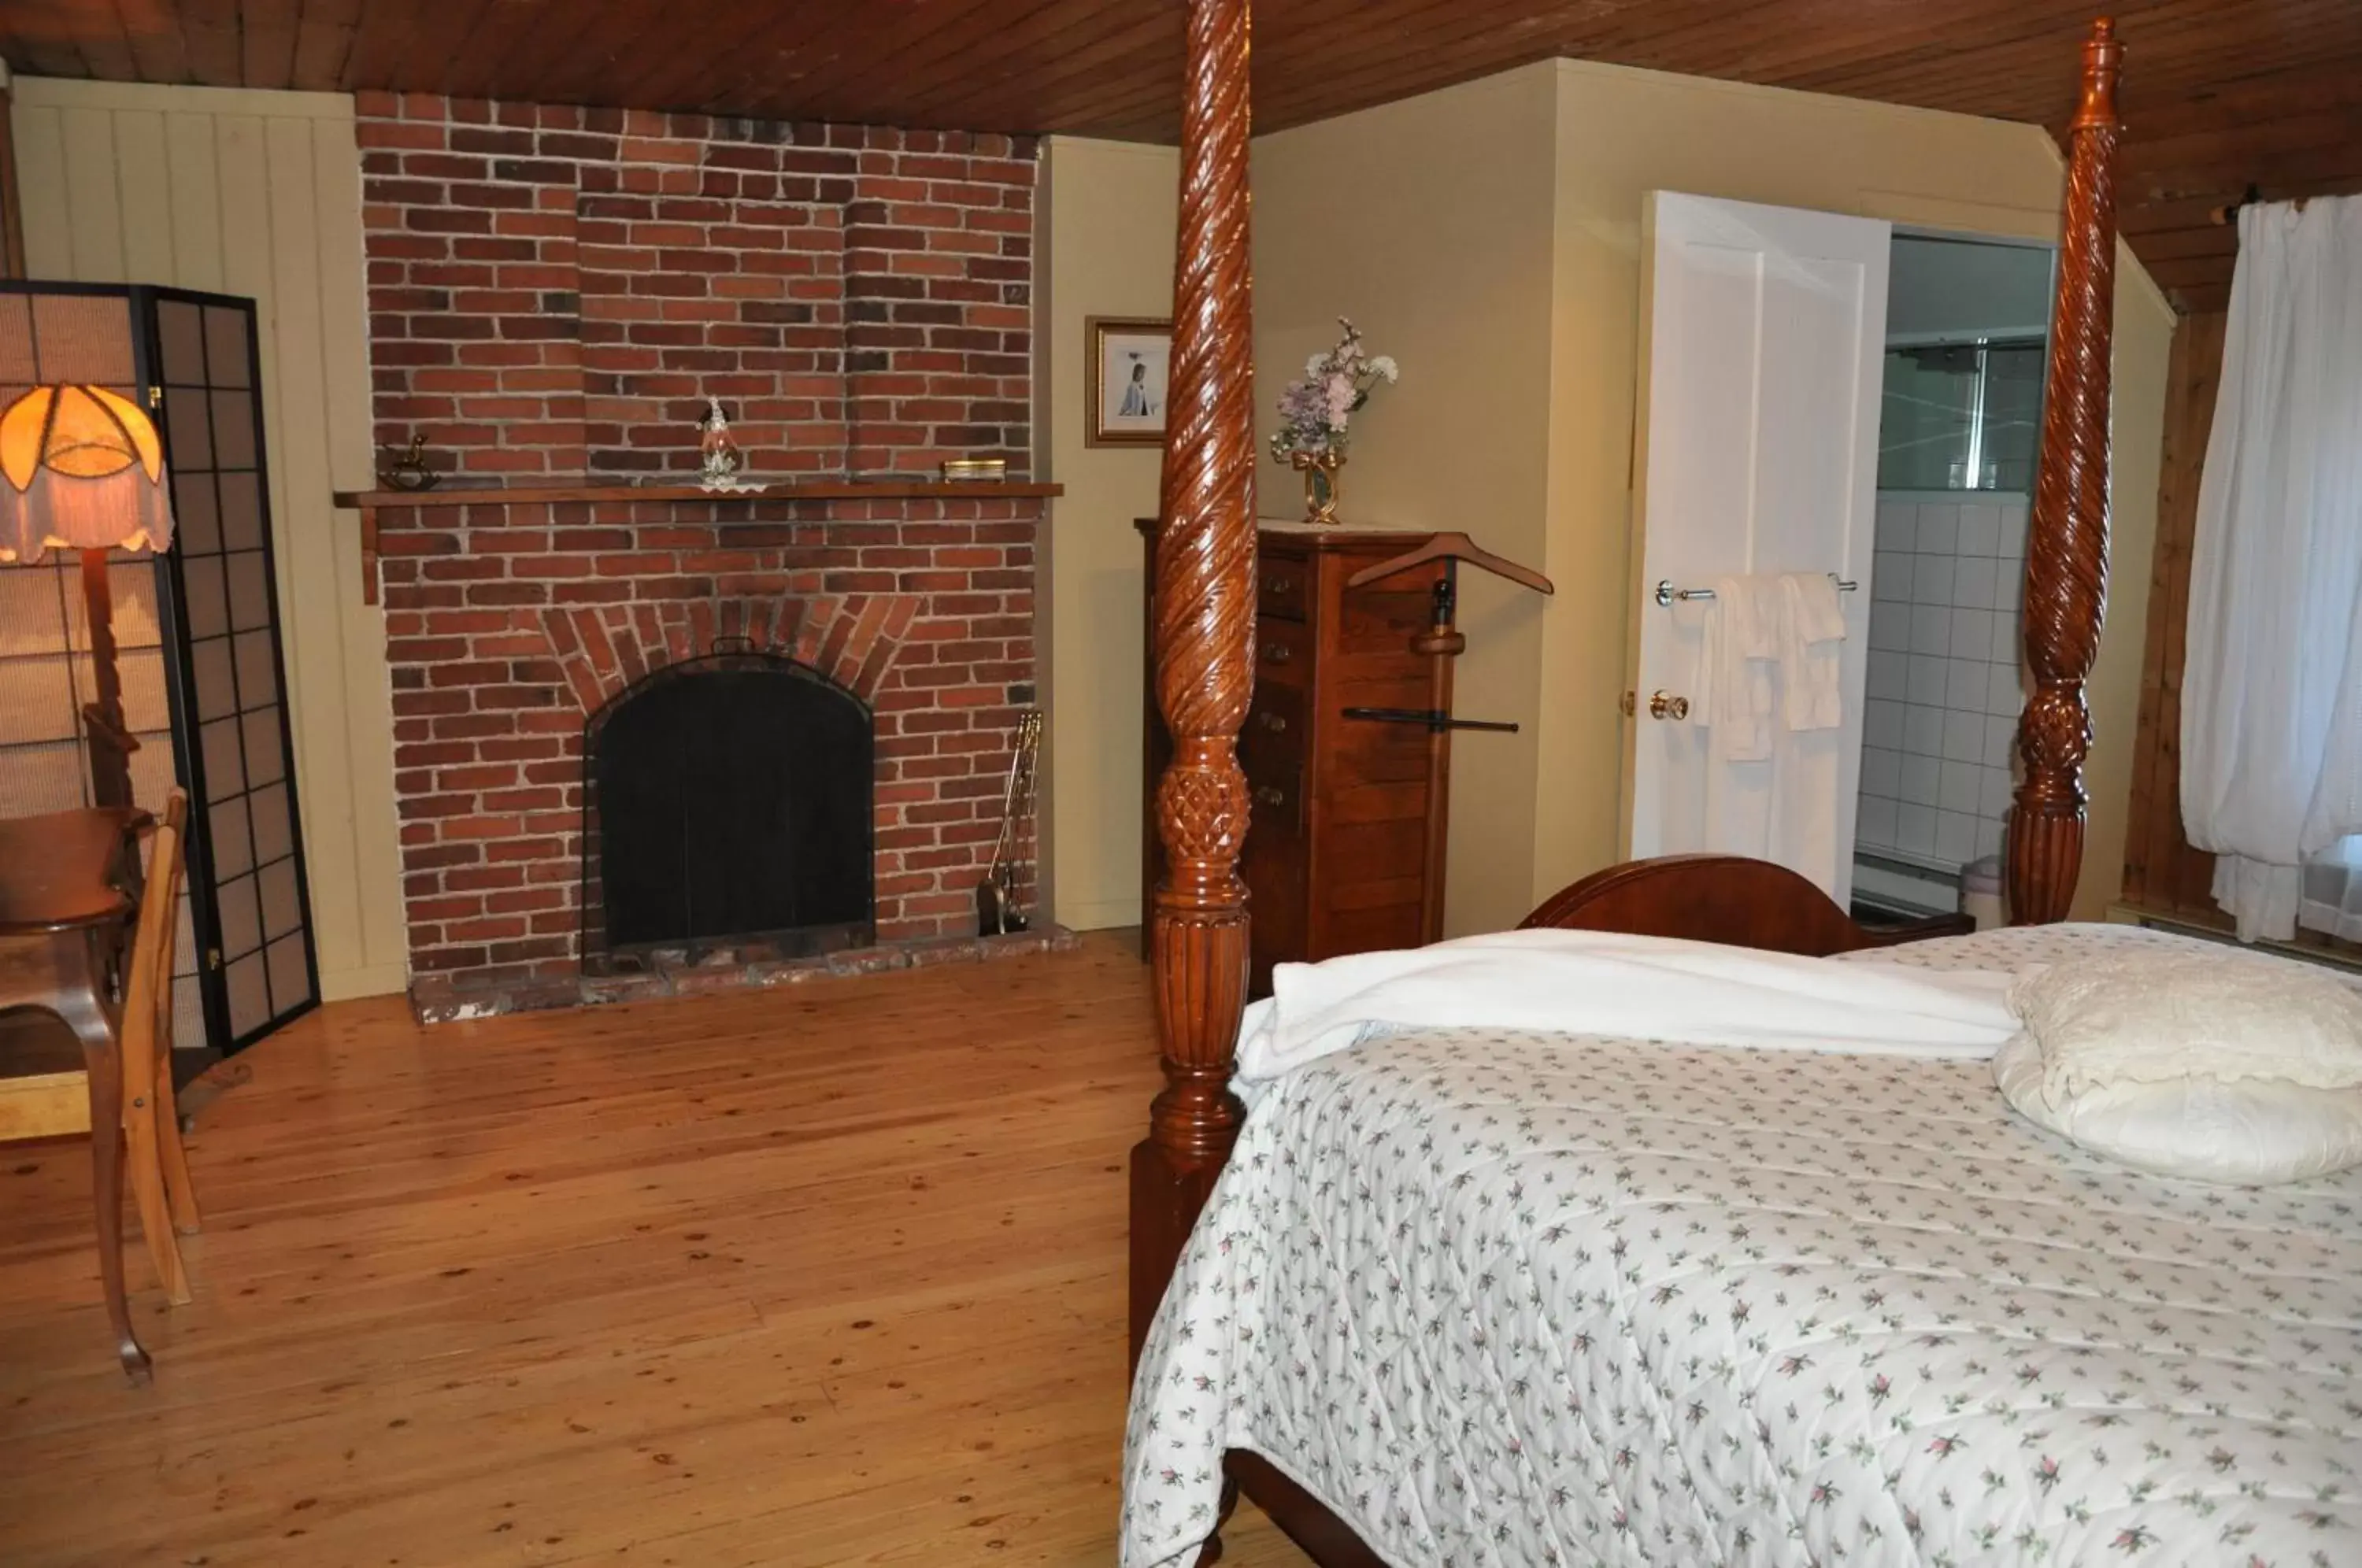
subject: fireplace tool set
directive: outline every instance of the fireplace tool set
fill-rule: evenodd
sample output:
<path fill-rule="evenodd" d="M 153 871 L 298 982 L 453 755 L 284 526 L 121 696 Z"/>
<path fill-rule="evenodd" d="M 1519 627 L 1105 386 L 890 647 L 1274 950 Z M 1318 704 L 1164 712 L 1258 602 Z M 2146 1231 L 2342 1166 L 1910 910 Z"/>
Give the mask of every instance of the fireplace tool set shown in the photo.
<path fill-rule="evenodd" d="M 1006 782 L 1000 830 L 988 873 L 977 889 L 979 935 L 998 935 L 1028 930 L 1029 919 L 1019 900 L 1019 868 L 1021 864 L 1020 823 L 1031 818 L 1043 716 L 1038 709 L 1028 709 L 1021 716 Z"/>

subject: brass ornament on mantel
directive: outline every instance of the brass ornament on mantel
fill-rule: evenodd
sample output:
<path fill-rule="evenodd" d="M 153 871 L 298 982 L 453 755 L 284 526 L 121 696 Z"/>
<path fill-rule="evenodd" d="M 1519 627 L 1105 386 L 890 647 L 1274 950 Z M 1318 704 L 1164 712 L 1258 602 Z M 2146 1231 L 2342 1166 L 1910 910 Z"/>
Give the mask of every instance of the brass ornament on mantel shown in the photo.
<path fill-rule="evenodd" d="M 1306 523 L 1312 525 L 1337 525 L 1337 510 L 1341 496 L 1341 476 L 1346 458 L 1345 450 L 1331 447 L 1314 450 L 1297 448 L 1289 453 L 1291 466 L 1305 475 Z"/>

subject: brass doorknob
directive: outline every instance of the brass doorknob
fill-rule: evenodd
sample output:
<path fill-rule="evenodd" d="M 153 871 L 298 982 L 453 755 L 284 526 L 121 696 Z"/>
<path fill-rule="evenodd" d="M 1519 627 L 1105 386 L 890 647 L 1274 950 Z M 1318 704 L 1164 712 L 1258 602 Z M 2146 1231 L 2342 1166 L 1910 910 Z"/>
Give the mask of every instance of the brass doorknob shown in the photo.
<path fill-rule="evenodd" d="M 1661 720 L 1670 719 L 1677 721 L 1687 719 L 1690 704 L 1685 697 L 1670 696 L 1661 689 L 1652 693 L 1649 707 L 1651 717 Z"/>

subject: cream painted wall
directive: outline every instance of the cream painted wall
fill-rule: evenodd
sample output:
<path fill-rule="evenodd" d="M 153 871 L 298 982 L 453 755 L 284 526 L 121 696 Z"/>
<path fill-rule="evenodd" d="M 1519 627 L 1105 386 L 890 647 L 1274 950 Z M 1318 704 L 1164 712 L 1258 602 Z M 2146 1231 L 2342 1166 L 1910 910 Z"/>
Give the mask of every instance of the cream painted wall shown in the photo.
<path fill-rule="evenodd" d="M 1267 439 L 1275 393 L 1349 315 L 1405 367 L 1404 381 L 1374 398 L 1345 477 L 1343 515 L 1358 527 L 1463 528 L 1494 548 L 1543 568 L 1561 589 L 1548 603 L 1469 573 L 1462 616 L 1472 644 L 1457 672 L 1460 712 L 1524 723 L 1519 736 L 1464 735 L 1456 742 L 1447 929 L 1457 933 L 1507 925 L 1557 887 L 1617 858 L 1624 736 L 1617 707 L 1633 626 L 1629 538 L 1641 194 L 1653 187 L 1860 214 L 1932 230 L 2055 239 L 2063 166 L 2047 135 L 2030 127 L 1571 61 L 1554 61 L 1265 138 L 1254 143 L 1257 411 Z M 1083 315 L 1163 313 L 1169 284 L 1174 167 L 1171 151 L 1054 138 L 1045 153 L 1043 412 L 1043 471 L 1070 486 L 1054 518 L 1046 634 L 1055 910 L 1069 925 L 1130 923 L 1137 912 L 1140 569 L 1128 519 L 1154 506 L 1153 455 L 1087 451 L 1080 444 Z M 2087 776 L 2093 804 L 2077 916 L 2096 918 L 2114 891 L 2122 861 L 2172 313 L 2127 253 L 2121 254 L 2115 361 L 2114 594 L 2091 692 L 2098 737 Z M 1259 475 L 1265 515 L 1298 510 L 1299 478 L 1266 460 Z"/>
<path fill-rule="evenodd" d="M 1066 489 L 1051 505 L 1043 559 L 1047 580 L 1039 598 L 1047 757 L 1043 786 L 1045 871 L 1054 919 L 1077 930 L 1135 924 L 1140 913 L 1144 555 L 1133 521 L 1157 510 L 1161 448 L 1095 448 L 1085 446 L 1088 316 L 1166 317 L 1171 310 L 1178 165 L 1175 149 L 1060 137 L 1044 141 L 1036 210 L 1036 471 Z"/>
<path fill-rule="evenodd" d="M 270 496 L 303 825 L 323 993 L 327 999 L 399 990 L 407 980 L 392 790 L 390 696 L 381 614 L 361 603 L 357 516 L 331 506 L 332 490 L 369 488 L 371 479 L 360 220 L 360 176 L 350 99 L 340 95 L 143 86 L 17 77 L 12 116 L 29 274 L 35 278 L 165 284 L 250 296 L 259 301 Z"/>
<path fill-rule="evenodd" d="M 1618 857 L 1618 792 L 1626 745 L 1619 711 L 1638 597 L 1629 541 L 1642 193 L 1657 188 L 1852 214 L 1942 231 L 2056 238 L 2064 166 L 2048 136 L 2033 127 L 1569 61 L 1527 69 L 1552 75 L 1557 97 L 1553 359 L 1547 570 L 1562 590 L 1545 615 L 1540 778 L 1545 780 L 1532 839 L 1529 902 Z M 2119 886 L 2161 448 L 2166 359 L 2176 317 L 2128 252 L 2120 251 L 2114 366 L 2113 593 L 2091 691 L 2097 740 L 2086 778 L 2093 803 L 2076 916 L 2097 919 Z"/>
<path fill-rule="evenodd" d="M 1554 79 L 1547 70 L 1524 70 L 1263 138 L 1253 147 L 1256 409 L 1263 440 L 1276 427 L 1275 397 L 1311 356 L 1335 342 L 1340 315 L 1362 327 L 1371 351 L 1393 355 L 1403 367 L 1400 383 L 1377 390 L 1359 416 L 1342 483 L 1340 518 L 1350 527 L 1466 531 L 1491 550 L 1533 566 L 1545 565 L 1551 445 Z M 1517 735 L 1466 732 L 1454 738 L 1446 905 L 1449 934 L 1506 927 L 1525 914 L 1542 790 L 1544 601 L 1484 573 L 1463 570 L 1459 621 L 1470 642 L 1455 670 L 1455 710 L 1463 716 L 1518 722 Z M 1300 515 L 1302 478 L 1265 458 L 1258 476 L 1264 515 Z"/>

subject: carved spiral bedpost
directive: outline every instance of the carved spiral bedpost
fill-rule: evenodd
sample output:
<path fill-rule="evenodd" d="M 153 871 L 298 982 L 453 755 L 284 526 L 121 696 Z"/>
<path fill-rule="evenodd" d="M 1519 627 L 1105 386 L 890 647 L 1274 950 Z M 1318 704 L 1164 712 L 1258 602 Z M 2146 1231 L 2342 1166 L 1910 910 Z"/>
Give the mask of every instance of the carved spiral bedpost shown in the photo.
<path fill-rule="evenodd" d="M 1240 1110 L 1227 1089 L 1249 964 L 1246 889 L 1236 869 L 1248 822 L 1248 794 L 1234 745 L 1252 695 L 1255 467 L 1249 253 L 1249 0 L 1189 0 L 1169 415 L 1153 597 L 1156 694 L 1175 750 L 1155 798 L 1168 871 L 1155 896 L 1151 945 L 1164 1088 L 1153 1104 L 1149 1137 L 1132 1151 L 1131 1343 L 1135 1359 L 1184 1242 L 1235 1139 Z"/>
<path fill-rule="evenodd" d="M 2123 54 L 2111 20 L 2103 18 L 2085 45 L 2080 100 L 2070 128 L 2066 210 L 2050 333 L 2041 446 L 2027 550 L 2023 620 L 2025 648 L 2036 688 L 2020 718 L 2017 743 L 2024 768 L 2007 833 L 2008 889 L 2014 924 L 2047 923 L 2066 918 L 2076 889 L 2082 854 L 2087 799 L 2081 772 L 2092 738 L 2084 686 L 2094 660 L 2105 604 L 2109 499 L 2110 381 L 2115 251 L 2114 166 L 2119 130 L 2114 94 Z"/>

